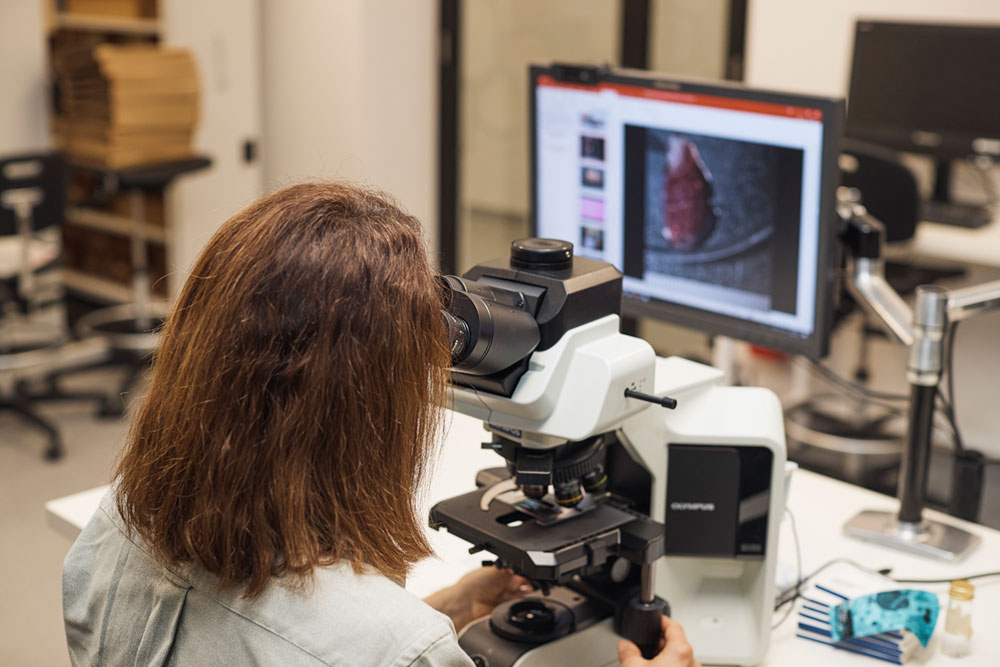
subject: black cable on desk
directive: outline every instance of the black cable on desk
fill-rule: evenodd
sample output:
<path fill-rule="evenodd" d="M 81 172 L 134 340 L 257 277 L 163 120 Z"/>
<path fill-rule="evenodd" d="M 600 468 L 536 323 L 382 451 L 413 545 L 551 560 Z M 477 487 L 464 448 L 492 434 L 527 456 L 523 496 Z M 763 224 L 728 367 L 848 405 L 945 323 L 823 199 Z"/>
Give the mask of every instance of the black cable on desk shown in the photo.
<path fill-rule="evenodd" d="M 802 586 L 833 565 L 840 563 L 846 563 L 862 571 L 872 574 L 879 574 L 897 583 L 906 584 L 945 584 L 959 579 L 973 580 L 1000 576 L 1000 571 L 993 571 L 953 577 L 936 579 L 922 579 L 898 578 L 891 576 L 891 569 L 878 570 L 863 565 L 849 558 L 834 558 L 820 566 L 810 574 L 800 579 L 797 585 L 790 589 L 791 595 L 786 594 L 775 606 L 775 611 L 800 597 L 800 593 Z M 782 618 L 782 623 L 787 617 L 787 613 L 785 618 Z"/>
<path fill-rule="evenodd" d="M 790 591 L 791 595 L 786 594 L 786 596 L 776 604 L 775 610 L 797 599 L 800 595 L 801 588 L 808 582 L 833 565 L 840 563 L 847 563 L 863 571 L 874 574 L 884 574 L 884 572 L 869 568 L 851 559 L 843 557 L 839 557 L 830 560 L 820 566 L 810 574 L 801 578 L 795 586 Z"/>

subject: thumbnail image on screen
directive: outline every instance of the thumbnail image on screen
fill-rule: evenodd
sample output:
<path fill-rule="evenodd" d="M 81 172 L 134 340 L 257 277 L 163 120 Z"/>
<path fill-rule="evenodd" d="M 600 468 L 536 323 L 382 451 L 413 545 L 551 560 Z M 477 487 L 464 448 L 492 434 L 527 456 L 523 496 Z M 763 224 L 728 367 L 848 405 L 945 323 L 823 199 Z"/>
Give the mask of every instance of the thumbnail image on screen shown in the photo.
<path fill-rule="evenodd" d="M 803 150 L 633 125 L 625 125 L 624 274 L 642 280 L 670 276 L 731 289 L 717 292 L 715 296 L 737 299 L 745 306 L 789 313 L 796 311 Z"/>

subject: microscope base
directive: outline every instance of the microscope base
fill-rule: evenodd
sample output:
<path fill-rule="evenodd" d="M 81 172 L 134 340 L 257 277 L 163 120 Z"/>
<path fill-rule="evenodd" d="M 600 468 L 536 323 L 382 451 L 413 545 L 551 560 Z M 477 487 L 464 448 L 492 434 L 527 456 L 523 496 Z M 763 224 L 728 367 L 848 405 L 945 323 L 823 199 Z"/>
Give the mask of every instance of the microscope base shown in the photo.
<path fill-rule="evenodd" d="M 459 635 L 459 644 L 472 658 L 474 665 L 485 667 L 609 667 L 619 665 L 616 646 L 621 637 L 614 633 L 612 618 L 607 618 L 590 626 L 550 642 L 535 646 L 511 643 L 492 634 L 489 629 L 489 622 L 486 618 L 469 626 Z"/>
<path fill-rule="evenodd" d="M 980 543 L 979 537 L 960 528 L 944 523 L 926 520 L 918 524 L 899 521 L 898 516 L 892 512 L 866 510 L 861 512 L 847 522 L 844 527 L 845 534 L 849 536 L 928 557 L 950 561 L 960 561 Z"/>

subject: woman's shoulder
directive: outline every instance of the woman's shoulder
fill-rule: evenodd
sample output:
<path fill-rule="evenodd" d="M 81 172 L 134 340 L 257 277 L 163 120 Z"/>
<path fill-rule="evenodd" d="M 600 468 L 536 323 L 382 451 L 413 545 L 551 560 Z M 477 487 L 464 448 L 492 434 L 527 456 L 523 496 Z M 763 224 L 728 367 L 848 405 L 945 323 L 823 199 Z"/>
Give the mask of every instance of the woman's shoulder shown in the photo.
<path fill-rule="evenodd" d="M 335 564 L 317 569 L 312 581 L 301 586 L 287 585 L 277 582 L 266 589 L 257 599 L 249 600 L 235 596 L 221 602 L 236 613 L 331 664 L 411 664 L 425 652 L 442 643 L 454 642 L 454 630 L 449 619 L 397 584 L 382 575 L 371 573 L 357 573 L 347 564 Z"/>
<path fill-rule="evenodd" d="M 280 656 L 285 664 L 300 664 L 287 658 L 294 653 L 307 657 L 304 664 L 420 665 L 427 664 L 469 664 L 436 658 L 459 650 L 450 620 L 389 579 L 376 573 L 356 573 L 347 563 L 315 568 L 313 578 L 298 586 L 289 578 L 276 580 L 255 598 L 245 598 L 240 588 L 218 589 L 218 578 L 191 563 L 169 567 L 159 564 L 139 536 L 130 535 L 116 507 L 113 489 L 103 498 L 100 508 L 67 557 L 64 572 L 64 608 L 71 645 L 74 638 L 69 628 L 93 627 L 108 596 L 118 592 L 122 627 L 134 627 L 134 616 L 152 612 L 134 601 L 148 601 L 149 595 L 134 595 L 136 589 L 151 590 L 158 577 L 174 586 L 157 585 L 155 593 L 162 598 L 169 588 L 177 605 L 181 625 L 191 626 L 173 638 L 196 654 L 205 640 L 217 650 L 223 645 L 250 648 L 256 653 Z M 90 646 L 87 637 L 78 637 L 77 645 Z M 420 662 L 433 655 L 432 663 Z"/>

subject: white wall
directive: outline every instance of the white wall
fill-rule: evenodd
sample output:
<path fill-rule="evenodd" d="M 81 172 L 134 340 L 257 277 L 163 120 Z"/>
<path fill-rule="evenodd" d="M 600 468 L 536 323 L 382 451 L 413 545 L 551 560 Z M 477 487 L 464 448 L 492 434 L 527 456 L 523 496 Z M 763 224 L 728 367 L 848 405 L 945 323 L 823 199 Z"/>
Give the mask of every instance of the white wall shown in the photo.
<path fill-rule="evenodd" d="M 264 186 L 269 189 L 309 179 L 344 178 L 366 181 L 395 195 L 409 211 L 424 222 L 428 240 L 437 243 L 437 1 L 427 0 L 263 0 Z"/>
<path fill-rule="evenodd" d="M 726 64 L 729 12 L 729 0 L 654 0 L 651 6 L 650 47 L 649 69 L 680 76 L 718 79 L 724 77 Z"/>
<path fill-rule="evenodd" d="M 25 151 L 50 148 L 48 101 L 43 4 L 43 0 L 4 0 L 0 6 L 0 156 Z"/>
<path fill-rule="evenodd" d="M 461 116 L 460 165 L 463 208 L 527 218 L 529 205 L 529 121 L 528 68 L 530 64 L 565 63 L 613 63 L 618 60 L 620 23 L 618 3 L 601 0 L 548 0 L 544 2 L 526 2 L 522 0 L 467 0 L 462 3 L 460 112 Z"/>
<path fill-rule="evenodd" d="M 996 0 L 750 0 L 748 13 L 745 79 L 750 86 L 777 88 L 806 93 L 841 96 L 847 94 L 855 22 L 858 18 L 944 22 L 985 22 L 1000 23 L 1000 3 Z"/>
<path fill-rule="evenodd" d="M 259 141 L 261 133 L 261 78 L 260 3 L 244 0 L 160 0 L 165 43 L 192 50 L 198 67 L 201 91 L 201 111 L 194 141 L 196 150 L 212 159 L 213 165 L 206 170 L 179 177 L 170 190 L 168 201 L 172 241 L 168 267 L 171 293 L 176 294 L 194 260 L 216 229 L 232 215 L 259 197 L 262 187 L 261 158 L 249 163 L 243 160 L 243 145 L 247 139 Z"/>

